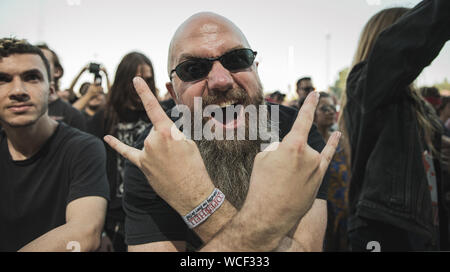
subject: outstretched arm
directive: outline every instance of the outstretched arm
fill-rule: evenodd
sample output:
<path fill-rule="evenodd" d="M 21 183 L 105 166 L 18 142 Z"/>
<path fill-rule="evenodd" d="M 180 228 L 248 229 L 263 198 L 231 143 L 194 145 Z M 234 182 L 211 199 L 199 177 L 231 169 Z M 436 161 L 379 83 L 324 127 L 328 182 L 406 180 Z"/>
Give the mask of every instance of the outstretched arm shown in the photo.
<path fill-rule="evenodd" d="M 450 38 L 450 0 L 425 0 L 412 9 L 399 19 L 395 24 L 388 28 L 379 35 L 368 58 L 364 70 L 365 76 L 356 81 L 351 79 L 353 73 L 350 74 L 348 82 L 360 86 L 349 86 L 348 90 L 355 90 L 364 89 L 364 92 L 348 93 L 349 97 L 354 97 L 361 102 L 366 112 L 392 101 L 392 98 L 399 95 L 415 80 L 425 67 L 429 65 L 438 55 L 444 45 Z"/>

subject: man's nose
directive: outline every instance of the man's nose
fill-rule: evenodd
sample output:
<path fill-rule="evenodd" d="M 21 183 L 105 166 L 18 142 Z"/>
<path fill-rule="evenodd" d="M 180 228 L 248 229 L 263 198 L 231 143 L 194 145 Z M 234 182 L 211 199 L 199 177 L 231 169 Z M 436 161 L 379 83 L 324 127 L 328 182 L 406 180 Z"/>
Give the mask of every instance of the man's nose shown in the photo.
<path fill-rule="evenodd" d="M 222 65 L 219 61 L 215 61 L 213 64 L 212 68 L 207 78 L 208 82 L 208 89 L 212 91 L 226 91 L 230 90 L 233 86 L 233 79 L 231 75 L 231 72 L 224 67 Z"/>
<path fill-rule="evenodd" d="M 12 88 L 9 94 L 10 99 L 12 100 L 25 101 L 29 99 L 29 95 L 23 82 L 20 78 L 14 78 L 11 83 L 11 86 Z"/>

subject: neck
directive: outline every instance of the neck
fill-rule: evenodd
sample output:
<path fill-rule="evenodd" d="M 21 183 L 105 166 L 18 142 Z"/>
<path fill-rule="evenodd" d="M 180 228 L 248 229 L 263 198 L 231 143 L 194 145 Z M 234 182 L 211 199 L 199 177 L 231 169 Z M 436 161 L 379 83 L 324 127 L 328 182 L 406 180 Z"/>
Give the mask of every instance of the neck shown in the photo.
<path fill-rule="evenodd" d="M 327 142 L 330 136 L 329 126 L 321 126 L 317 125 L 318 130 L 320 134 L 321 134 L 325 141 L 326 142 Z"/>
<path fill-rule="evenodd" d="M 442 122 L 445 123 L 450 117 L 450 116 L 446 116 L 442 115 L 439 117 Z"/>
<path fill-rule="evenodd" d="M 3 128 L 7 136 L 7 140 L 8 146 L 9 151 L 13 160 L 17 161 L 24 160 L 28 159 L 38 152 L 42 146 L 53 134 L 58 126 L 57 122 L 49 118 L 47 114 L 44 114 L 38 121 L 32 125 L 24 127 L 11 127 L 7 125 L 3 126 Z"/>
<path fill-rule="evenodd" d="M 87 108 L 86 106 L 85 111 L 89 116 L 91 116 L 95 115 L 96 111 L 91 110 L 88 106 Z"/>

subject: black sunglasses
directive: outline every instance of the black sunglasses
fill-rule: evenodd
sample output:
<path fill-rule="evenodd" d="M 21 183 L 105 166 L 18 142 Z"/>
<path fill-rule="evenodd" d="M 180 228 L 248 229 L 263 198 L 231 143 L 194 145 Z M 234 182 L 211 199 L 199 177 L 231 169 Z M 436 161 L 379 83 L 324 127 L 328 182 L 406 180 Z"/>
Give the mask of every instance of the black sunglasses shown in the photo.
<path fill-rule="evenodd" d="M 315 88 L 313 87 L 303 87 L 305 88 L 300 88 L 302 89 L 307 93 L 308 93 L 315 90 Z"/>
<path fill-rule="evenodd" d="M 213 65 L 213 62 L 218 60 L 223 66 L 230 71 L 236 71 L 249 68 L 253 63 L 257 54 L 258 53 L 250 49 L 237 49 L 226 53 L 220 57 L 214 58 L 192 58 L 181 63 L 177 65 L 175 69 L 171 71 L 170 75 L 170 79 L 172 79 L 172 73 L 176 72 L 177 75 L 182 81 L 187 82 L 198 80 L 203 78 L 207 76 L 211 70 Z"/>
<path fill-rule="evenodd" d="M 330 112 L 328 111 L 335 113 L 337 112 L 336 107 L 334 106 L 323 105 L 323 106 L 318 109 L 325 113 Z"/>

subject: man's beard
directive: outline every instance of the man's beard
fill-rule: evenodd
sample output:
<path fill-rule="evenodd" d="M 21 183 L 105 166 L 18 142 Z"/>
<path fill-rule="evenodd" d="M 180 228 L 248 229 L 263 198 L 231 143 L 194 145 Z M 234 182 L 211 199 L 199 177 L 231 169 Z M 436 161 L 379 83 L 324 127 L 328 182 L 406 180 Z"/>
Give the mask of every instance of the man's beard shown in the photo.
<path fill-rule="evenodd" d="M 236 130 L 234 140 L 209 140 L 203 139 L 195 141 L 198 147 L 210 177 L 216 187 L 220 189 L 225 195 L 227 200 L 238 209 L 241 208 L 245 200 L 248 190 L 255 156 L 260 150 L 263 142 L 259 137 L 255 140 L 248 140 L 249 131 L 248 118 L 246 118 L 245 127 L 246 125 L 246 136 L 245 140 L 236 140 Z M 264 103 L 262 92 L 262 87 L 256 97 L 250 97 L 246 91 L 242 89 L 236 89 L 221 93 L 218 95 L 210 95 L 206 98 L 203 98 L 203 108 L 212 104 L 217 104 L 224 101 L 238 101 L 238 104 L 245 106 L 252 105 L 258 106 Z M 203 125 L 209 120 L 203 119 Z M 270 118 L 267 125 L 270 127 Z"/>

